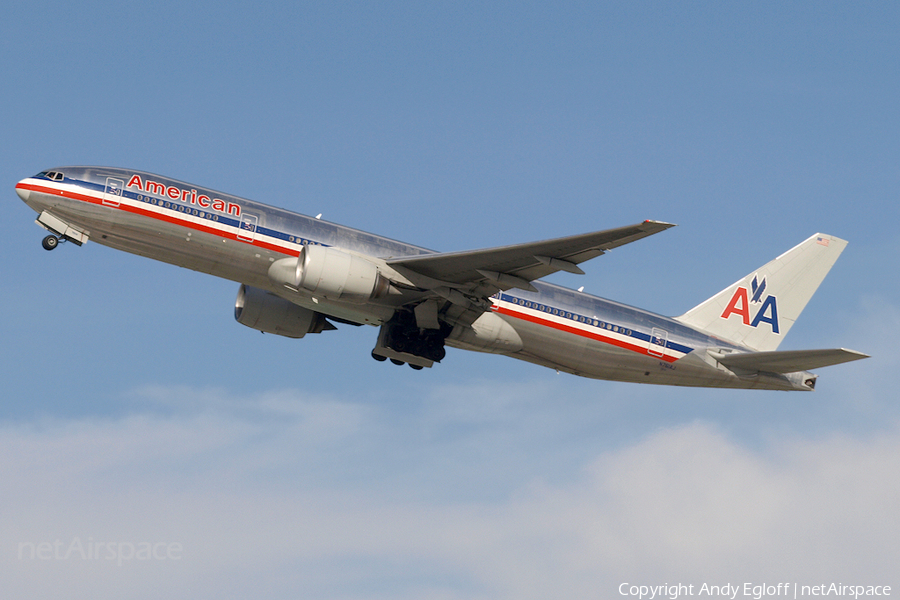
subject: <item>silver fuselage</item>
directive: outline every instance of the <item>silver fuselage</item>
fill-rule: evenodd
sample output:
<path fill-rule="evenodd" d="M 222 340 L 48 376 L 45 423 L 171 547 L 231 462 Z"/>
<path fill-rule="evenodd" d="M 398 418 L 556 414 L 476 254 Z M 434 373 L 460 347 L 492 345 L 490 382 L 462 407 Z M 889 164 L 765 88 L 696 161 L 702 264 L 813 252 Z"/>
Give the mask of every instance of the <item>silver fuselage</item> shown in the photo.
<path fill-rule="evenodd" d="M 330 246 L 361 255 L 383 259 L 429 254 L 434 251 L 142 171 L 93 167 L 62 167 L 51 170 L 63 177 L 55 179 L 39 176 L 22 180 L 16 188 L 21 197 L 36 213 L 48 212 L 84 233 L 88 239 L 100 244 L 281 294 L 266 274 L 274 261 L 299 254 L 304 245 Z M 810 388 L 803 383 L 808 373 L 742 375 L 719 365 L 709 352 L 747 350 L 660 315 L 551 284 L 534 282 L 535 292 L 513 289 L 492 296 L 492 311 L 508 323 L 522 340 L 521 349 L 503 354 L 569 373 L 592 378 L 670 385 L 796 390 Z M 312 294 L 293 296 L 290 301 L 326 315 L 361 324 L 379 325 L 391 318 L 398 306 L 414 299 L 414 290 L 362 304 L 316 298 Z M 467 349 L 479 350 L 451 335 L 446 344 Z"/>

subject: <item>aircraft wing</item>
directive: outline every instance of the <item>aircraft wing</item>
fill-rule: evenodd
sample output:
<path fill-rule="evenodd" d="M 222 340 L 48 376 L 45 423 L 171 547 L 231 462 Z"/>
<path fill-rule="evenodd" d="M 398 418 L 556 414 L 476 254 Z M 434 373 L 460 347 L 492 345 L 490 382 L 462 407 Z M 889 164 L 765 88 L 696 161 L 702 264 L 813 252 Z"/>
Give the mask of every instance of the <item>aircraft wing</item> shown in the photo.
<path fill-rule="evenodd" d="M 733 354 L 727 354 L 713 353 L 715 359 L 726 367 L 742 369 L 749 371 L 762 371 L 776 373 L 788 373 L 813 369 L 868 358 L 868 355 L 851 350 L 841 348 L 837 349 L 756 352 Z"/>
<path fill-rule="evenodd" d="M 493 289 L 486 297 L 500 289 L 520 288 L 533 289 L 529 282 L 561 270 L 575 273 L 584 274 L 577 264 L 603 254 L 607 250 L 644 238 L 674 226 L 668 223 L 648 220 L 634 225 L 590 233 L 536 242 L 478 250 L 393 258 L 385 261 L 392 267 L 401 271 L 421 287 L 432 288 L 437 284 L 454 288 L 474 288 L 481 283 L 485 284 L 484 289 Z"/>

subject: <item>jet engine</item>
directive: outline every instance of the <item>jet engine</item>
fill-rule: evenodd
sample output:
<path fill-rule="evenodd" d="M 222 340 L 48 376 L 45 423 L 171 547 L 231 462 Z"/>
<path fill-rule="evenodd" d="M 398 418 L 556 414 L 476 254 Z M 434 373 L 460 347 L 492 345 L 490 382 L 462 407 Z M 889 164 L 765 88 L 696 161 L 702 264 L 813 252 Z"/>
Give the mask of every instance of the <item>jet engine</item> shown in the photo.
<path fill-rule="evenodd" d="M 335 248 L 322 246 L 304 246 L 297 258 L 285 258 L 274 262 L 270 267 L 268 273 L 270 279 L 295 291 L 303 290 L 329 299 L 360 303 L 386 295 L 390 290 L 390 281 L 381 275 L 376 265 L 366 259 L 347 253 Z"/>
<path fill-rule="evenodd" d="M 325 319 L 324 315 L 294 304 L 265 290 L 241 284 L 235 304 L 235 319 L 243 325 L 264 332 L 292 338 L 301 338 L 308 333 L 319 333 L 324 330 L 333 330 L 337 328 Z"/>

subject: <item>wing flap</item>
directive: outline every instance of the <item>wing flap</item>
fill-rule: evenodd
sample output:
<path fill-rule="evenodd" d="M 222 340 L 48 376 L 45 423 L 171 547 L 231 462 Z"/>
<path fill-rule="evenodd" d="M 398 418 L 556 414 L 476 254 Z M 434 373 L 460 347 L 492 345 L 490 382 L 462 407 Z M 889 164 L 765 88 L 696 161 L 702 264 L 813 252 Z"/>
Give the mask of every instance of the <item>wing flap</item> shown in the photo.
<path fill-rule="evenodd" d="M 726 367 L 752 371 L 759 371 L 775 373 L 787 373 L 810 370 L 862 359 L 870 357 L 865 354 L 851 350 L 841 348 L 835 349 L 754 352 L 733 354 L 709 353 L 719 362 Z"/>
<path fill-rule="evenodd" d="M 600 255 L 609 250 L 670 228 L 673 224 L 650 220 L 634 225 L 596 232 L 536 242 L 479 250 L 400 257 L 386 260 L 387 264 L 394 268 L 437 281 L 460 285 L 475 283 L 488 279 L 503 282 L 504 278 L 500 277 L 487 278 L 483 272 L 513 276 L 506 282 L 532 281 L 561 270 L 573 272 L 579 269 L 575 265 Z"/>

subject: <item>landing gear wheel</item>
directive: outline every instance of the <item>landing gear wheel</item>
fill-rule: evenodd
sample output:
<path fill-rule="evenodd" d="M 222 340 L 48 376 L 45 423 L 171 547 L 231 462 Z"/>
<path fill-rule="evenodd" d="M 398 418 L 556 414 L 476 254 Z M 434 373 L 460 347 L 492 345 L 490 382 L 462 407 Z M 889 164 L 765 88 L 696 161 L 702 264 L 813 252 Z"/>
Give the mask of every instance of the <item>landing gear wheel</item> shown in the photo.
<path fill-rule="evenodd" d="M 413 369 L 418 371 L 423 369 L 423 367 L 419 365 L 416 365 L 409 363 L 409 366 Z"/>
<path fill-rule="evenodd" d="M 60 241 L 56 236 L 52 235 L 47 235 L 42 241 L 42 246 L 44 249 L 49 251 L 55 249 L 58 245 Z"/>
<path fill-rule="evenodd" d="M 371 355 L 373 359 L 377 361 L 382 362 L 386 360 L 386 357 L 376 354 L 375 355 L 374 350 Z"/>

